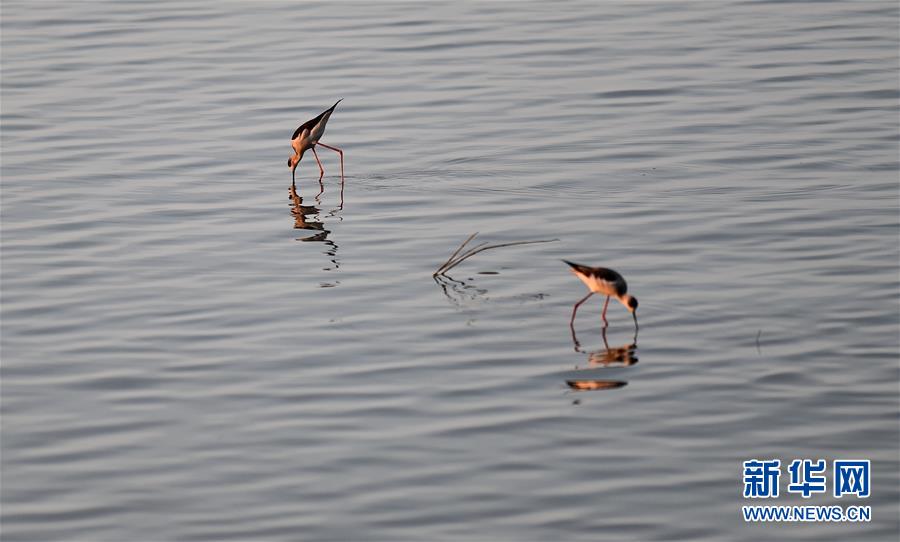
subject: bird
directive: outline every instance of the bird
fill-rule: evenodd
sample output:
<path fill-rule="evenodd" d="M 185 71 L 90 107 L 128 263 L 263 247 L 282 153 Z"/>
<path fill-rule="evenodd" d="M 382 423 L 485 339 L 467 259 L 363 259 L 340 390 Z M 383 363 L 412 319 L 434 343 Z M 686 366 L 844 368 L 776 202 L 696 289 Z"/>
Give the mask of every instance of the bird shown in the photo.
<path fill-rule="evenodd" d="M 341 176 L 343 182 L 344 176 L 343 150 L 327 145 L 319 141 L 323 134 L 328 121 L 335 108 L 343 99 L 339 99 L 334 105 L 314 118 L 303 123 L 296 129 L 291 138 L 291 146 L 294 152 L 288 159 L 288 165 L 292 171 L 292 184 L 295 184 L 295 171 L 306 150 L 312 150 L 320 169 L 320 180 L 324 173 L 324 169 L 315 150 L 317 145 L 333 150 L 339 153 L 341 161 Z"/>
<path fill-rule="evenodd" d="M 606 295 L 606 300 L 603 307 L 602 316 L 603 322 L 607 325 L 606 313 L 610 297 L 614 297 L 622 303 L 632 314 L 636 331 L 638 327 L 636 312 L 638 305 L 638 299 L 627 293 L 627 283 L 622 275 L 611 269 L 600 267 L 591 267 L 564 260 L 562 261 L 570 266 L 572 271 L 589 289 L 590 293 L 575 304 L 569 326 L 573 326 L 578 307 L 595 293 Z"/>

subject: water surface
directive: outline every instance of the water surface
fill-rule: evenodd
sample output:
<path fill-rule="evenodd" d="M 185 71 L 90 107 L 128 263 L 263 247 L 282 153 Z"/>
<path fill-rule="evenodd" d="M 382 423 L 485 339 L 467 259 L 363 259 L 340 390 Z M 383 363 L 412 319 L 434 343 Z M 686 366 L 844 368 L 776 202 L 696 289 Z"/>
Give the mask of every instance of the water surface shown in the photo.
<path fill-rule="evenodd" d="M 715 2 L 383 4 L 27 2 L 4 2 L 2 28 L 2 521 L 5 540 L 368 540 L 895 539 L 898 533 L 898 340 L 898 9 L 896 3 Z M 871 524 L 746 525 L 741 518 L 741 462 L 753 458 L 868 458 L 874 462 Z M 581 306 L 575 347 L 568 323 L 572 305 L 586 293 L 560 259 L 616 268 L 640 300 L 640 336 L 622 306 L 611 304 L 606 337 L 600 333 L 600 298 Z M 342 97 L 322 141 L 345 149 L 347 178 L 342 193 L 337 155 L 324 149 L 322 186 L 312 155 L 302 161 L 294 194 L 286 164 L 292 131 Z M 436 281 L 430 274 L 470 232 L 491 243 L 557 238 L 559 242 L 485 251 Z M 568 381 L 610 381 L 609 389 L 573 392 Z M 822 495 L 806 500 L 784 496 L 771 504 L 835 504 Z"/>

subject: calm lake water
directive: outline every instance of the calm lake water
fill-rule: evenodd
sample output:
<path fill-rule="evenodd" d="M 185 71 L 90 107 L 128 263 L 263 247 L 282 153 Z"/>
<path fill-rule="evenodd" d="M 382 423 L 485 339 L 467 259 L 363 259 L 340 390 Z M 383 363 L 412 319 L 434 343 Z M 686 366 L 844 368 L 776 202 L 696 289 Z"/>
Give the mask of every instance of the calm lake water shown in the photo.
<path fill-rule="evenodd" d="M 2 532 L 8 541 L 341 540 L 895 540 L 900 531 L 898 205 L 898 7 L 896 2 L 833 3 L 727 2 L 306 4 L 259 2 L 2 2 Z M 870 524 L 745 524 L 742 462 L 776 457 L 783 462 L 781 497 L 751 504 L 872 505 Z M 798 459 L 872 459 L 872 496 L 833 498 L 830 492 L 805 499 L 787 493 L 787 462 Z M 640 301 L 640 333 L 635 346 L 630 314 L 611 303 L 605 347 L 597 296 L 579 309 L 576 350 L 568 324 L 572 305 L 586 293 L 560 259 L 617 268 Z M 327 172 L 320 190 L 314 157 L 303 157 L 293 198 L 286 164 L 292 130 L 343 97 L 322 141 L 345 149 L 347 175 L 342 194 L 337 154 L 320 151 Z M 482 252 L 437 281 L 430 275 L 468 235 L 493 243 L 558 238 L 556 242 Z M 606 380 L 616 389 L 573 392 L 568 380 Z"/>

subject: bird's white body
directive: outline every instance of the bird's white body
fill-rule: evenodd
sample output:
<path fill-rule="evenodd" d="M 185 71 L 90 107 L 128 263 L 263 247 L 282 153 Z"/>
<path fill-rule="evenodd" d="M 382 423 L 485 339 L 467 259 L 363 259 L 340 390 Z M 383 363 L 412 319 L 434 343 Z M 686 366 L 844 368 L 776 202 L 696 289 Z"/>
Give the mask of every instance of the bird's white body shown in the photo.
<path fill-rule="evenodd" d="M 301 154 L 316 145 L 324 133 L 327 122 L 333 110 L 329 110 L 322 115 L 315 124 L 310 127 L 304 127 L 296 137 L 291 140 L 291 145 L 297 154 Z"/>
<path fill-rule="evenodd" d="M 572 271 L 588 288 L 591 292 L 617 298 L 621 300 L 627 293 L 628 288 L 625 279 L 617 272 L 611 269 L 599 267 L 590 267 L 567 262 L 570 266 Z"/>
<path fill-rule="evenodd" d="M 580 273 L 576 271 L 572 271 L 592 292 L 617 298 L 620 298 L 620 292 L 627 292 L 627 285 L 621 275 L 612 281 L 596 276 L 591 276 Z"/>

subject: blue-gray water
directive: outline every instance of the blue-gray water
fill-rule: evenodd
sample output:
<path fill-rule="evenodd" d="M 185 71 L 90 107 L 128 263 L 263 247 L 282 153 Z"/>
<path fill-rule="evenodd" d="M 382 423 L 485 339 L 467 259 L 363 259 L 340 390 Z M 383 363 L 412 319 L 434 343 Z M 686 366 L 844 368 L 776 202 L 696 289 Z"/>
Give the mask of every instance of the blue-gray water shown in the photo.
<path fill-rule="evenodd" d="M 898 308 L 898 7 L 895 2 L 412 3 L 78 2 L 2 2 L 2 536 L 8 541 L 341 540 L 807 540 L 896 540 L 898 533 L 898 362 L 900 319 Z M 742 461 L 753 458 L 872 459 L 872 497 L 788 496 L 783 471 L 780 498 L 752 504 L 871 504 L 872 523 L 751 525 L 742 521 Z M 571 307 L 586 291 L 559 259 L 617 268 L 640 300 L 636 364 L 604 363 L 598 297 L 582 306 L 576 326 L 582 352 L 575 351 L 568 324 Z M 311 154 L 300 163 L 297 199 L 290 199 L 289 138 L 295 127 L 343 97 L 322 141 L 345 149 L 347 174 L 342 207 L 337 154 L 322 149 L 324 193 Z M 468 234 L 477 231 L 488 242 L 559 238 L 559 242 L 482 252 L 436 283 L 430 274 Z M 632 319 L 618 303 L 610 305 L 609 347 L 632 343 Z M 627 381 L 615 390 L 572 392 L 567 379 Z"/>

